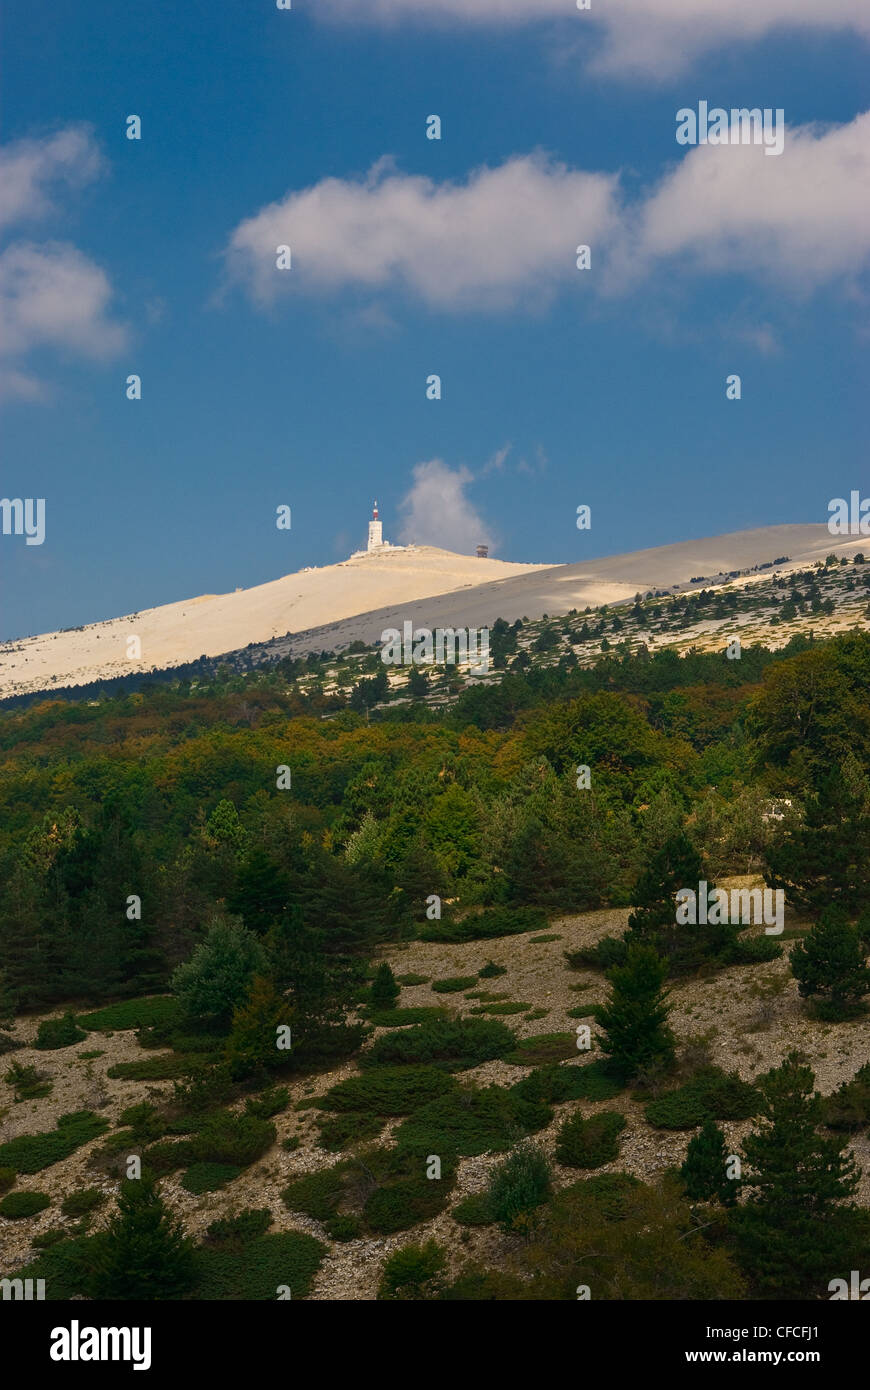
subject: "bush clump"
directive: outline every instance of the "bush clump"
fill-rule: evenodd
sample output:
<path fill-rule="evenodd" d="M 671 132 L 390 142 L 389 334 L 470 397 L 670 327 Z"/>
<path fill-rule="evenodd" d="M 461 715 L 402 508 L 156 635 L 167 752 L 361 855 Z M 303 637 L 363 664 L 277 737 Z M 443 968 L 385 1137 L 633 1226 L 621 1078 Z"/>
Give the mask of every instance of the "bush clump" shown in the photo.
<path fill-rule="evenodd" d="M 421 1246 L 413 1245 L 405 1246 L 389 1257 L 385 1263 L 377 1296 L 379 1300 L 423 1300 L 437 1297 L 444 1284 L 444 1272 L 447 1262 L 446 1253 L 433 1239 Z"/>
<path fill-rule="evenodd" d="M 46 1209 L 50 1204 L 51 1198 L 44 1193 L 32 1191 L 9 1192 L 0 1202 L 0 1216 L 9 1220 L 13 1220 L 31 1217 Z"/>
<path fill-rule="evenodd" d="M 530 1100 L 500 1086 L 493 1085 L 483 1088 L 474 1086 L 458 1088 L 428 1103 L 403 1123 L 395 1134 L 396 1145 L 399 1151 L 418 1154 L 423 1159 L 430 1153 L 449 1153 L 464 1157 L 476 1156 L 488 1152 L 505 1152 L 516 1138 L 544 1128 L 553 1119 L 550 1107 L 540 1100 Z"/>
<path fill-rule="evenodd" d="M 89 1013 L 78 1015 L 77 1024 L 89 1031 L 120 1031 L 142 1027 L 178 1025 L 181 1013 L 178 1001 L 174 996 L 148 996 L 109 1005 Z"/>
<path fill-rule="evenodd" d="M 478 973 L 478 977 L 482 979 L 487 979 L 499 977 L 507 973 L 507 968 L 489 960 L 481 969 Z"/>
<path fill-rule="evenodd" d="M 563 1165 L 583 1169 L 594 1169 L 616 1160 L 619 1153 L 618 1137 L 626 1125 L 625 1116 L 617 1112 L 601 1112 L 586 1119 L 579 1112 L 564 1121 L 558 1133 L 555 1158 Z"/>
<path fill-rule="evenodd" d="M 180 1183 L 185 1190 L 195 1195 L 218 1190 L 240 1175 L 242 1169 L 233 1165 L 205 1162 L 193 1164 L 184 1174 Z"/>
<path fill-rule="evenodd" d="M 461 992 L 473 988 L 477 983 L 477 976 L 466 976 L 462 977 L 449 977 L 433 982 L 431 987 L 434 992 L 445 993 Z"/>
<path fill-rule="evenodd" d="M 64 1048 L 80 1042 L 87 1038 L 87 1033 L 79 1028 L 72 1012 L 68 1011 L 60 1018 L 40 1021 L 34 1047 L 40 1050 L 54 1050 Z"/>
<path fill-rule="evenodd" d="M 533 1144 L 527 1142 L 517 1147 L 492 1173 L 488 1194 L 488 1206 L 494 1218 L 506 1234 L 527 1234 L 531 1228 L 534 1210 L 547 1201 L 552 1189 L 550 1164 L 545 1154 Z"/>
<path fill-rule="evenodd" d="M 319 1121 L 319 1145 L 331 1152 L 339 1152 L 356 1144 L 370 1141 L 379 1136 L 384 1127 L 385 1118 L 366 1111 L 349 1111 Z"/>
<path fill-rule="evenodd" d="M 428 1102 L 454 1088 L 457 1084 L 449 1074 L 435 1067 L 422 1065 L 417 1066 L 378 1068 L 348 1078 L 332 1087 L 322 1099 L 323 1108 L 338 1112 L 365 1111 L 385 1118 L 413 1113 Z"/>
<path fill-rule="evenodd" d="M 219 1219 L 209 1225 L 206 1232 L 206 1242 L 216 1245 L 221 1245 L 227 1248 L 241 1248 L 245 1243 L 266 1233 L 273 1220 L 272 1214 L 267 1207 L 262 1209 L 245 1209 L 235 1217 Z"/>
<path fill-rule="evenodd" d="M 458 944 L 515 935 L 531 931 L 539 931 L 547 926 L 546 915 L 542 909 L 531 907 L 494 907 L 476 914 L 471 914 L 460 920 L 421 927 L 418 935 L 421 940 Z"/>
<path fill-rule="evenodd" d="M 239 1114 L 223 1111 L 208 1117 L 189 1142 L 192 1154 L 198 1162 L 228 1165 L 239 1168 L 247 1167 L 261 1157 L 276 1140 L 277 1134 L 275 1127 L 270 1121 L 251 1114 Z"/>
<path fill-rule="evenodd" d="M 9 1166 L 21 1174 L 35 1173 L 67 1157 L 84 1144 L 104 1133 L 109 1127 L 106 1120 L 90 1111 L 85 1110 L 64 1115 L 58 1119 L 55 1130 L 31 1135 L 20 1136 L 0 1146 L 0 1166 Z"/>
<path fill-rule="evenodd" d="M 463 1070 L 504 1055 L 516 1045 L 516 1039 L 512 1030 L 498 1020 L 438 1018 L 403 1031 L 381 1036 L 360 1060 L 360 1066 L 430 1064 L 448 1070 Z"/>
<path fill-rule="evenodd" d="M 78 1218 L 88 1215 L 102 1205 L 106 1200 L 106 1194 L 97 1188 L 87 1188 L 69 1194 L 62 1200 L 61 1209 L 64 1216 Z"/>
<path fill-rule="evenodd" d="M 646 1119 L 653 1127 L 676 1130 L 695 1128 L 709 1119 L 724 1120 L 740 1120 L 750 1118 L 758 1112 L 760 1101 L 757 1089 L 734 1073 L 728 1073 L 717 1067 L 708 1067 L 701 1070 L 682 1086 L 648 1103 L 645 1108 Z"/>

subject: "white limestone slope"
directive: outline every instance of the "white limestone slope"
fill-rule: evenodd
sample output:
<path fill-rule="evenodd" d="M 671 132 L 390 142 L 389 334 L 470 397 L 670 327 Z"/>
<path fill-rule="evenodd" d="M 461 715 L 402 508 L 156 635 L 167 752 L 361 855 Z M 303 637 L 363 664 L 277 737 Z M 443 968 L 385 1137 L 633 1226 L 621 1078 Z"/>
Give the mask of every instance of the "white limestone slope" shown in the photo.
<path fill-rule="evenodd" d="M 250 589 L 222 595 L 205 595 L 70 631 L 50 633 L 0 645 L 0 697 L 168 667 L 206 656 L 212 657 L 293 633 L 293 652 L 342 648 L 355 640 L 376 642 L 384 629 L 410 621 L 416 626 L 465 628 L 489 625 L 497 618 L 539 617 L 628 600 L 638 591 L 678 589 L 701 577 L 714 584 L 733 570 L 748 570 L 788 555 L 780 571 L 807 567 L 832 552 L 848 556 L 870 547 L 866 537 L 833 538 L 824 524 L 787 524 L 693 540 L 592 560 L 555 566 L 510 563 L 461 555 L 426 546 L 358 554 L 339 564 L 298 572 Z M 127 660 L 127 637 L 140 637 L 141 660 Z"/>
<path fill-rule="evenodd" d="M 341 563 L 297 572 L 256 587 L 220 595 L 204 595 L 76 629 L 45 634 L 0 644 L 0 697 L 168 667 L 205 656 L 216 656 L 285 634 L 316 628 L 394 602 L 408 603 L 428 596 L 480 585 L 482 581 L 519 576 L 545 567 L 480 559 L 426 546 L 361 553 Z M 141 660 L 127 659 L 127 638 L 140 638 Z"/>

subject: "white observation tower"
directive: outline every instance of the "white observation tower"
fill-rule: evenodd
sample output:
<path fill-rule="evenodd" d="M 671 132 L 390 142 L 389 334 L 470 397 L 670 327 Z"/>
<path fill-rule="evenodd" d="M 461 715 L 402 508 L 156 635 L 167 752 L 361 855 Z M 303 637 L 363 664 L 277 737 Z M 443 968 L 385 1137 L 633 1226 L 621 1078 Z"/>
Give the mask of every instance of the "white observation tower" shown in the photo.
<path fill-rule="evenodd" d="M 367 552 L 379 549 L 383 547 L 382 529 L 382 524 L 379 518 L 377 501 L 375 500 L 372 517 L 368 526 L 368 537 Z"/>

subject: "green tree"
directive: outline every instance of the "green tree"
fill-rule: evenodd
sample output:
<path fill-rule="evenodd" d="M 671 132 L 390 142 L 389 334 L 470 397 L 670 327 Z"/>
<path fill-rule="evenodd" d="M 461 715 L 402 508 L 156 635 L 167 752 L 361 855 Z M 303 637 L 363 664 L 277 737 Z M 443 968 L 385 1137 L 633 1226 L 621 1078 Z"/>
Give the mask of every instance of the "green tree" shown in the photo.
<path fill-rule="evenodd" d="M 629 930 L 634 939 L 641 941 L 657 940 L 662 931 L 675 929 L 677 907 L 676 894 L 681 889 L 691 889 L 697 893 L 699 884 L 704 876 L 700 855 L 685 833 L 679 831 L 667 839 L 662 847 L 654 853 L 648 865 L 640 875 L 632 895 L 633 910 L 628 919 Z"/>
<path fill-rule="evenodd" d="M 864 906 L 870 873 L 870 803 L 862 787 L 851 778 L 845 766 L 824 778 L 817 793 L 808 798 L 803 820 L 789 823 L 782 836 L 773 842 L 767 853 L 770 881 L 774 887 L 783 889 L 791 903 L 817 913 L 829 905 L 840 906 L 851 916 L 857 916 Z"/>
<path fill-rule="evenodd" d="M 793 947 L 790 958 L 792 972 L 797 981 L 801 998 L 821 995 L 836 1015 L 846 1015 L 864 995 L 870 993 L 870 971 L 865 962 L 866 953 L 860 939 L 858 928 L 850 924 L 846 913 L 836 905 L 823 909 L 819 920 L 804 938 Z"/>
<path fill-rule="evenodd" d="M 830 1277 L 857 1266 L 866 1249 L 868 1217 L 849 1201 L 857 1189 L 860 1173 L 852 1157 L 846 1157 L 847 1135 L 824 1136 L 818 1131 L 824 1117 L 821 1097 L 814 1090 L 814 1071 L 794 1052 L 777 1068 L 769 1070 L 757 1083 L 762 1095 L 762 1127 L 748 1136 L 743 1144 L 747 1169 L 741 1185 L 749 1189 L 749 1199 L 732 1211 L 729 1223 L 734 1233 L 739 1261 L 759 1294 L 783 1299 L 824 1297 Z"/>
<path fill-rule="evenodd" d="M 712 1119 L 707 1119 L 698 1134 L 689 1141 L 686 1158 L 680 1170 L 686 1194 L 693 1201 L 705 1202 L 715 1200 L 727 1206 L 733 1205 L 737 1196 L 737 1181 L 727 1177 L 726 1168 L 728 1156 L 723 1132 Z"/>
<path fill-rule="evenodd" d="M 372 1007 L 377 1010 L 389 1010 L 394 1008 L 401 991 L 390 965 L 386 962 L 382 962 L 377 969 L 371 987 L 370 996 Z"/>
<path fill-rule="evenodd" d="M 139 1179 L 123 1181 L 118 1201 L 118 1209 L 105 1232 L 95 1238 L 89 1260 L 88 1293 L 92 1298 L 118 1300 L 149 1300 L 176 1299 L 188 1292 L 195 1284 L 196 1272 L 194 1246 L 168 1212 L 152 1178 L 144 1175 Z"/>
<path fill-rule="evenodd" d="M 288 1050 L 280 1050 L 277 1045 L 279 1025 L 287 1025 L 290 1021 L 291 1008 L 269 979 L 261 975 L 253 977 L 246 1001 L 234 1009 L 231 1029 L 225 1051 L 226 1061 L 234 1078 L 253 1076 L 278 1068 L 288 1061 Z"/>
<path fill-rule="evenodd" d="M 197 946 L 190 960 L 177 968 L 172 977 L 171 986 L 179 998 L 183 1010 L 190 1020 L 212 1027 L 219 1031 L 226 1031 L 235 1008 L 244 1000 L 254 975 L 264 971 L 265 953 L 257 937 L 239 922 L 216 917 L 209 928 L 205 940 Z"/>
<path fill-rule="evenodd" d="M 290 886 L 288 878 L 261 846 L 255 846 L 248 853 L 239 870 L 234 889 L 228 897 L 227 904 L 229 911 L 242 917 L 245 926 L 259 934 L 264 934 L 273 923 L 287 910 L 290 894 Z"/>
<path fill-rule="evenodd" d="M 669 1011 L 663 986 L 667 971 L 667 966 L 652 947 L 635 943 L 629 946 L 624 964 L 612 967 L 607 976 L 611 988 L 609 998 L 596 1012 L 596 1020 L 605 1032 L 600 1047 L 608 1054 L 614 1072 L 627 1080 L 646 1069 L 668 1067 L 673 1063 L 675 1052 L 673 1035 L 667 1023 Z"/>

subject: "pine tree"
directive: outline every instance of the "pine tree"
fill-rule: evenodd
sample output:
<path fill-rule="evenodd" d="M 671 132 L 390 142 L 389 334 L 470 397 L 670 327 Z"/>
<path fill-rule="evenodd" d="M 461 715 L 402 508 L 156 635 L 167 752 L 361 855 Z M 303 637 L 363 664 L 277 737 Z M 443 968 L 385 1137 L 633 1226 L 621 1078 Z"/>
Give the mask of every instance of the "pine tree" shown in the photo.
<path fill-rule="evenodd" d="M 830 1004 L 833 1014 L 845 1016 L 859 999 L 870 992 L 870 971 L 865 963 L 865 951 L 860 939 L 858 928 L 850 924 L 844 910 L 836 906 L 829 906 L 823 910 L 819 920 L 802 941 L 795 945 L 790 955 L 792 972 L 798 982 L 800 996 L 804 998 L 820 995 Z"/>
<path fill-rule="evenodd" d="M 628 918 L 628 926 L 635 939 L 647 940 L 658 935 L 661 929 L 674 928 L 676 920 L 676 894 L 681 889 L 692 888 L 696 893 L 703 874 L 701 859 L 695 847 L 682 830 L 667 839 L 663 846 L 653 855 L 647 867 L 639 877 L 632 896 L 634 910 Z"/>
<path fill-rule="evenodd" d="M 196 1278 L 194 1246 L 168 1212 L 152 1178 L 145 1176 L 122 1183 L 117 1212 L 104 1233 L 95 1238 L 88 1292 L 92 1298 L 120 1300 L 156 1300 L 177 1298 L 190 1290 Z"/>
<path fill-rule="evenodd" d="M 714 1200 L 729 1206 L 735 1204 L 737 1193 L 737 1184 L 735 1180 L 729 1179 L 726 1172 L 727 1154 L 724 1134 L 712 1119 L 707 1119 L 698 1134 L 689 1141 L 686 1158 L 680 1170 L 686 1193 L 691 1200 L 704 1202 Z"/>
<path fill-rule="evenodd" d="M 793 1051 L 781 1066 L 766 1073 L 758 1082 L 763 1099 L 762 1128 L 749 1135 L 744 1142 L 745 1165 L 742 1185 L 750 1189 L 749 1199 L 731 1213 L 730 1222 L 736 1238 L 738 1258 L 759 1294 L 782 1298 L 818 1298 L 826 1296 L 828 1280 L 855 1267 L 867 1248 L 868 1216 L 848 1200 L 857 1190 L 860 1172 L 852 1158 L 845 1155 L 847 1135 L 822 1136 L 818 1131 L 824 1117 L 821 1097 L 814 1090 L 814 1071 Z"/>
<path fill-rule="evenodd" d="M 870 803 L 845 764 L 843 769 L 829 775 L 822 781 L 817 794 L 809 798 L 802 821 L 788 827 L 781 838 L 774 841 L 767 853 L 770 881 L 775 888 L 782 888 L 793 905 L 818 912 L 831 905 L 840 906 L 851 916 L 857 916 L 865 906 L 870 870 Z"/>
<path fill-rule="evenodd" d="M 601 1043 L 602 1050 L 609 1055 L 613 1071 L 627 1079 L 650 1067 L 671 1065 L 674 1058 L 674 1039 L 667 1022 L 669 1011 L 663 986 L 667 971 L 666 965 L 653 948 L 635 943 L 629 946 L 624 964 L 612 968 L 608 973 L 611 991 L 607 1002 L 596 1011 L 596 1019 L 606 1035 Z"/>
<path fill-rule="evenodd" d="M 632 898 L 635 910 L 629 915 L 626 942 L 638 941 L 651 944 L 666 961 L 670 974 L 684 973 L 695 969 L 705 961 L 718 958 L 727 960 L 733 951 L 739 934 L 739 925 L 728 922 L 685 924 L 677 924 L 677 892 L 688 888 L 698 895 L 701 882 L 706 882 L 708 895 L 716 886 L 705 878 L 701 857 L 686 833 L 679 831 L 667 839 L 660 849 L 653 854 L 646 869 L 639 877 Z"/>
<path fill-rule="evenodd" d="M 255 846 L 248 854 L 240 867 L 234 888 L 227 900 L 228 911 L 240 915 L 248 929 L 263 935 L 287 908 L 290 897 L 290 884 L 288 878 L 260 846 Z"/>
<path fill-rule="evenodd" d="M 289 1050 L 278 1049 L 278 1026 L 291 1024 L 291 1007 L 268 978 L 258 974 L 252 981 L 246 1001 L 234 1010 L 231 1031 L 225 1049 L 226 1060 L 234 1079 L 249 1077 L 278 1068 L 289 1061 Z"/>
<path fill-rule="evenodd" d="M 390 965 L 386 962 L 382 962 L 378 967 L 371 986 L 370 997 L 373 1010 L 389 1010 L 394 1008 L 401 991 Z"/>

